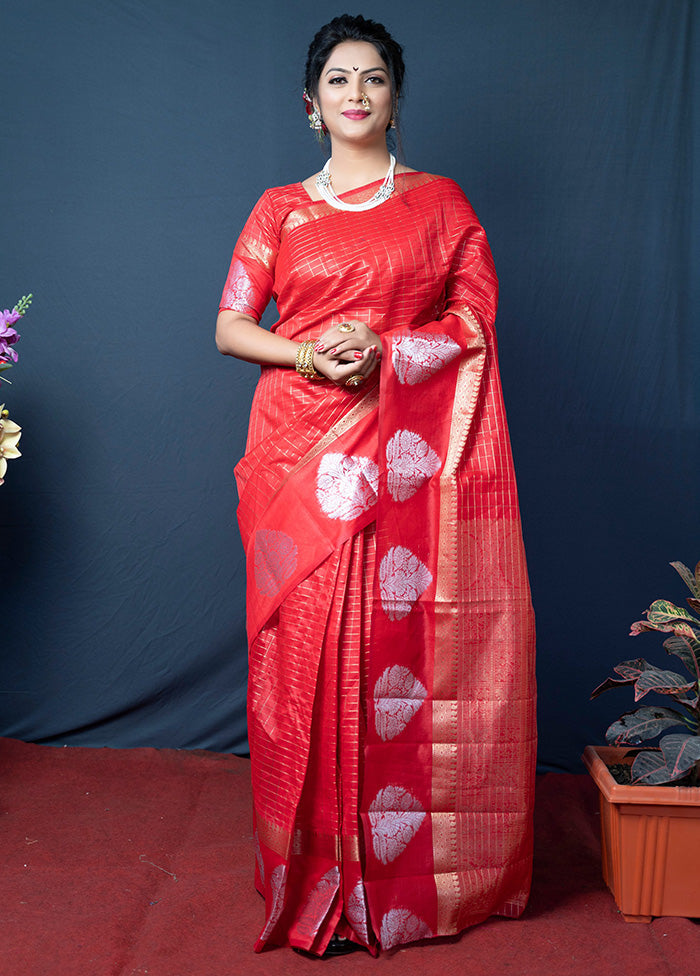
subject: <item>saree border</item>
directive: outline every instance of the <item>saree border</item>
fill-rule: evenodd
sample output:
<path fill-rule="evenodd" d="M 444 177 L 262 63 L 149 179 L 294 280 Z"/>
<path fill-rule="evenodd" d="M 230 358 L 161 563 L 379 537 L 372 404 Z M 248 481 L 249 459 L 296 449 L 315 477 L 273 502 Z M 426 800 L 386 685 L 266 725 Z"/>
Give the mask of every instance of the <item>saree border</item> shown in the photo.
<path fill-rule="evenodd" d="M 458 930 L 460 906 L 464 901 L 462 874 L 458 869 L 459 847 L 459 818 L 455 808 L 458 778 L 458 742 L 457 672 L 463 627 L 462 614 L 453 612 L 437 614 L 435 624 L 433 706 L 432 791 L 434 812 L 431 820 L 437 907 L 437 935 L 448 935 Z M 472 310 L 465 305 L 452 311 L 461 317 L 475 335 L 477 351 L 460 363 L 455 388 L 448 452 L 440 479 L 436 603 L 456 607 L 459 594 L 459 542 L 457 469 L 473 424 L 486 362 L 486 343 L 483 330 Z M 434 811 L 438 803 L 441 811 Z"/>

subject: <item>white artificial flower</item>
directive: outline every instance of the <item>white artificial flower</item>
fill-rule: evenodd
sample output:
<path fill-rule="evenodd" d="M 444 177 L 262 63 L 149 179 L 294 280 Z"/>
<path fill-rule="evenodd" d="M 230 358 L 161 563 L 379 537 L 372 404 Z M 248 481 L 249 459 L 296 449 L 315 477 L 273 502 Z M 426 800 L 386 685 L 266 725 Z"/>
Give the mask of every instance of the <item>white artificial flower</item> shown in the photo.
<path fill-rule="evenodd" d="M 21 435 L 21 429 L 17 424 L 10 420 L 3 404 L 0 408 L 0 485 L 4 483 L 4 478 L 7 467 L 7 459 L 17 458 L 21 456 L 20 451 L 16 448 Z"/>

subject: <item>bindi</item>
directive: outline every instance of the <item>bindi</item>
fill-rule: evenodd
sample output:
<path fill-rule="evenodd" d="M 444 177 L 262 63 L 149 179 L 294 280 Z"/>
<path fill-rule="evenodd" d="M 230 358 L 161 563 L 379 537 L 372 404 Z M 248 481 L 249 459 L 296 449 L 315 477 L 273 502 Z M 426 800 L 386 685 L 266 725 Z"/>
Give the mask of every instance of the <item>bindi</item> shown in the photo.
<path fill-rule="evenodd" d="M 354 67 L 353 65 L 353 71 L 358 71 L 359 69 L 359 67 Z"/>

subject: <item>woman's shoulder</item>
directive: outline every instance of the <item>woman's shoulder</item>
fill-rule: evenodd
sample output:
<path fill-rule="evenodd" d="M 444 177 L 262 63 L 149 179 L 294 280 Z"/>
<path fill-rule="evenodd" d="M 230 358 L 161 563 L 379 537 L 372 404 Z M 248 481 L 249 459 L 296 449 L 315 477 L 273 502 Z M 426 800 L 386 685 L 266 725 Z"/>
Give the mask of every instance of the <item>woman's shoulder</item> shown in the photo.
<path fill-rule="evenodd" d="M 424 194 L 430 198 L 430 205 L 440 209 L 449 211 L 462 216 L 471 218 L 475 217 L 473 209 L 464 191 L 458 182 L 450 177 L 423 171 L 412 171 L 405 174 L 403 178 L 403 191 L 413 191 L 419 194 Z"/>
<path fill-rule="evenodd" d="M 274 208 L 283 208 L 290 202 L 297 202 L 305 196 L 304 186 L 299 182 L 276 186 L 267 188 L 262 194 L 259 200 Z"/>
<path fill-rule="evenodd" d="M 298 195 L 303 192 L 302 182 L 298 181 L 289 184 L 279 185 L 268 188 L 267 192 L 273 196 Z"/>
<path fill-rule="evenodd" d="M 254 206 L 250 218 L 275 229 L 278 235 L 289 214 L 308 199 L 301 183 L 285 185 L 269 187 L 262 192 Z"/>
<path fill-rule="evenodd" d="M 464 192 L 459 184 L 453 179 L 446 176 L 419 170 L 407 170 L 404 175 L 407 185 L 416 188 L 424 186 L 430 187 L 436 192 L 447 197 L 457 197 L 466 198 Z"/>

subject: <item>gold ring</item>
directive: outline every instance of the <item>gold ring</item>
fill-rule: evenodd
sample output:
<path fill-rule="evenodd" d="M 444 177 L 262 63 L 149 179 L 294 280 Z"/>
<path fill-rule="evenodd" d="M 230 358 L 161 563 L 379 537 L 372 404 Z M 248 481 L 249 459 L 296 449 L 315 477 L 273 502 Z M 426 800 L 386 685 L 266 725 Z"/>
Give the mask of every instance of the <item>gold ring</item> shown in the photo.
<path fill-rule="evenodd" d="M 351 323 L 347 322 L 342 322 L 338 327 L 338 331 L 344 333 L 350 333 L 355 331 L 354 327 Z"/>
<path fill-rule="evenodd" d="M 365 377 L 361 374 L 354 374 L 345 381 L 345 385 L 349 387 L 354 387 L 361 386 L 365 381 Z"/>

